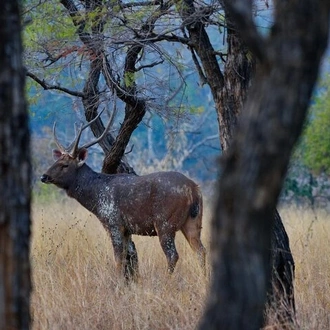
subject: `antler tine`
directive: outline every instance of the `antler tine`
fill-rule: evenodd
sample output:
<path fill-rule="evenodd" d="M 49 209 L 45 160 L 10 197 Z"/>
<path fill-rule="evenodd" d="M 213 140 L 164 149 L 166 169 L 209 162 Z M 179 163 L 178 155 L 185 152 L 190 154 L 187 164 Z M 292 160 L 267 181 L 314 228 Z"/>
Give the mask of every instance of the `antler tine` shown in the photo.
<path fill-rule="evenodd" d="M 104 107 L 98 114 L 97 116 L 87 123 L 80 128 L 76 135 L 75 139 L 70 145 L 70 150 L 68 150 L 71 156 L 75 157 L 78 149 L 78 146 L 82 132 L 94 122 L 98 119 L 105 109 Z"/>
<path fill-rule="evenodd" d="M 65 152 L 66 151 L 64 146 L 60 143 L 56 135 L 56 122 L 55 120 L 53 127 L 53 136 L 55 143 L 60 151 L 63 152 Z"/>
<path fill-rule="evenodd" d="M 71 149 L 72 151 L 75 144 L 75 142 L 79 133 L 79 129 L 80 129 L 77 123 L 77 122 L 74 123 L 75 131 L 75 137 L 72 143 L 66 148 L 65 147 L 66 152 L 69 152 L 70 154 Z M 82 127 L 82 124 L 81 125 Z"/>
<path fill-rule="evenodd" d="M 108 132 L 109 129 L 112 125 L 114 121 L 115 117 L 117 113 L 117 110 L 116 103 L 114 100 L 114 105 L 111 117 L 110 117 L 109 121 L 104 130 L 102 134 L 96 139 L 88 143 L 87 143 L 80 148 L 88 148 L 102 140 Z"/>

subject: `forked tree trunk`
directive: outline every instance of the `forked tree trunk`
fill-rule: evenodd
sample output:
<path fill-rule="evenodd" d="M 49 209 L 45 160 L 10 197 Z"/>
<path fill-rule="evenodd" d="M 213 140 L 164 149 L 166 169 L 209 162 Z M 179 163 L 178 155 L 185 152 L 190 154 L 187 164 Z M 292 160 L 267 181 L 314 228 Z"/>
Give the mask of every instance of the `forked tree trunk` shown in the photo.
<path fill-rule="evenodd" d="M 321 57 L 327 45 L 330 1 L 315 0 L 295 1 L 274 1 L 274 25 L 269 37 L 265 38 L 259 35 L 252 18 L 252 1 L 244 0 L 228 1 L 226 4 L 235 23 L 244 39 L 248 41 L 249 48 L 257 55 L 260 62 L 259 68 L 242 113 L 233 142 L 222 160 L 222 167 L 218 201 L 212 223 L 212 245 L 214 274 L 211 285 L 210 296 L 204 317 L 200 329 L 246 329 L 258 329 L 262 326 L 264 310 L 271 271 L 271 248 L 274 241 L 273 231 L 279 227 L 278 216 L 274 211 L 287 169 L 292 149 L 302 129 L 313 88 L 317 78 Z M 279 329 L 295 327 L 291 324 L 278 324 Z M 286 237 L 274 237 L 285 242 Z M 279 274 L 286 270 L 281 268 Z"/>
<path fill-rule="evenodd" d="M 28 119 L 24 93 L 25 74 L 22 63 L 22 51 L 20 31 L 20 19 L 18 2 L 13 0 L 4 0 L 1 5 L 0 22 L 0 38 L 1 42 L 0 53 L 0 179 L 1 196 L 0 201 L 0 329 L 9 330 L 28 329 L 30 323 L 29 302 L 31 285 L 30 280 L 29 250 L 30 228 L 30 157 Z"/>

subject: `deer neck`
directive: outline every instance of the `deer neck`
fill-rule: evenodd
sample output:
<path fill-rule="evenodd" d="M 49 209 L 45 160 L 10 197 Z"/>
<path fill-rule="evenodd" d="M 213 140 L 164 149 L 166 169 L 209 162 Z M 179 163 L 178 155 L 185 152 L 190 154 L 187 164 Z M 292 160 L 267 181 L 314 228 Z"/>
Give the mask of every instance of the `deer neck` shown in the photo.
<path fill-rule="evenodd" d="M 94 171 L 87 165 L 83 164 L 79 169 L 75 180 L 67 190 L 67 195 L 75 199 L 83 206 L 91 212 L 95 213 L 95 209 L 97 202 L 97 192 L 102 189 L 102 180 L 99 179 L 105 175 Z"/>

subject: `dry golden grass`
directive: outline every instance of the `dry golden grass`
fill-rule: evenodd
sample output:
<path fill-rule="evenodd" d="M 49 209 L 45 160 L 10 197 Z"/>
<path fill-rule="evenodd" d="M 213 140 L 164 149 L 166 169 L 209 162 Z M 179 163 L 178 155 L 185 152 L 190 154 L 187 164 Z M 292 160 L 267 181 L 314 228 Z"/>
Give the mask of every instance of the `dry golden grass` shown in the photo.
<path fill-rule="evenodd" d="M 166 272 L 166 261 L 156 237 L 134 237 L 139 256 L 140 281 L 127 286 L 117 276 L 115 272 L 111 243 L 103 228 L 95 217 L 87 212 L 73 200 L 63 202 L 45 206 L 35 206 L 33 217 L 34 222 L 31 254 L 34 292 L 32 298 L 33 329 L 62 329 L 82 330 L 103 329 L 119 330 L 124 329 L 196 329 L 204 308 L 209 282 L 203 275 L 199 267 L 195 256 L 181 234 L 177 234 L 177 246 L 180 258 L 174 274 L 170 277 Z M 284 208 L 281 212 L 290 238 L 291 246 L 296 263 L 296 279 L 295 288 L 298 324 L 300 329 L 330 329 L 330 247 L 329 243 L 330 221 L 325 214 L 321 215 L 315 220 L 312 212 Z M 208 251 L 209 242 L 208 214 L 205 214 L 203 240 Z"/>
<path fill-rule="evenodd" d="M 42 207 L 35 207 L 33 217 L 32 263 L 34 292 L 32 298 L 33 329 L 89 329 L 190 329 L 195 329 L 202 312 L 208 284 L 199 266 L 196 257 L 180 232 L 177 236 L 177 247 L 180 257 L 175 273 L 170 277 L 166 272 L 166 260 L 156 237 L 133 237 L 138 251 L 140 281 L 127 286 L 117 276 L 115 270 L 111 242 L 98 220 L 74 201 L 71 200 L 62 204 L 55 204 Z"/>
<path fill-rule="evenodd" d="M 286 229 L 290 238 L 290 245 L 295 261 L 296 269 L 295 292 L 297 315 L 297 321 L 299 329 L 314 330 L 326 330 L 330 329 L 330 215 L 318 210 L 315 214 L 310 210 L 299 210 L 292 208 L 281 210 L 281 215 L 285 223 Z"/>

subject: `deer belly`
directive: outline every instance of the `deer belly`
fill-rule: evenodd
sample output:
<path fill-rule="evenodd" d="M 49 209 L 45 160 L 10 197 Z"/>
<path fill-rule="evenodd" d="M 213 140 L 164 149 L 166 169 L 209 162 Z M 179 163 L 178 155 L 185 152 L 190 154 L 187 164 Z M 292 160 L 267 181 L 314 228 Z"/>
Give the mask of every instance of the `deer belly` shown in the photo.
<path fill-rule="evenodd" d="M 150 236 L 157 236 L 157 233 L 155 229 L 154 225 L 152 221 L 145 220 L 145 221 L 137 219 L 129 218 L 128 217 L 125 221 L 130 233 L 135 235 Z"/>

